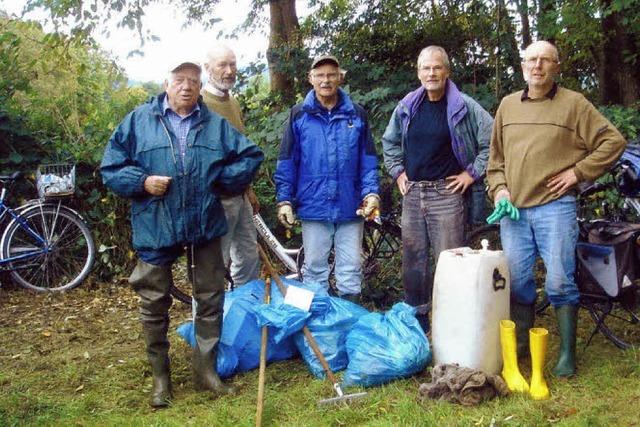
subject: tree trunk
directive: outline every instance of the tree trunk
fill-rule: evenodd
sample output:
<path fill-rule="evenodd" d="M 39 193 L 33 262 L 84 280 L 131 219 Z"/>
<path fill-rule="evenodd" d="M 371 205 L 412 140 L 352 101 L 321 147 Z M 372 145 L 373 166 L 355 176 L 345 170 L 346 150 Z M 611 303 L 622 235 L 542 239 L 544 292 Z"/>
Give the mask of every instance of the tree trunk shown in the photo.
<path fill-rule="evenodd" d="M 528 0 L 519 0 L 518 5 L 518 9 L 520 16 L 521 20 L 522 34 L 522 44 L 521 46 L 523 50 L 532 43 L 531 36 L 529 17 L 529 11 Z"/>
<path fill-rule="evenodd" d="M 632 61 L 627 58 L 631 52 L 635 52 L 634 42 L 631 33 L 625 30 L 622 21 L 623 15 L 615 10 L 608 14 L 604 14 L 611 5 L 611 0 L 601 0 L 603 16 L 601 26 L 604 37 L 601 53 L 601 57 L 598 66 L 600 103 L 605 104 L 622 104 L 628 107 L 640 100 L 640 71 L 636 61 Z"/>
<path fill-rule="evenodd" d="M 299 31 L 299 25 L 295 5 L 295 0 L 269 0 L 270 16 L 270 26 L 269 45 L 267 51 L 267 56 L 270 80 L 270 89 L 272 93 L 280 94 L 286 102 L 295 98 L 294 88 L 296 65 L 295 59 L 298 52 L 302 47 L 302 43 Z"/>
<path fill-rule="evenodd" d="M 496 0 L 496 18 L 497 34 L 498 38 L 497 42 L 498 50 L 496 58 L 496 81 L 495 94 L 498 99 L 514 90 L 523 86 L 524 81 L 521 73 L 520 58 L 515 26 L 513 22 L 513 18 L 506 6 L 504 0 Z"/>

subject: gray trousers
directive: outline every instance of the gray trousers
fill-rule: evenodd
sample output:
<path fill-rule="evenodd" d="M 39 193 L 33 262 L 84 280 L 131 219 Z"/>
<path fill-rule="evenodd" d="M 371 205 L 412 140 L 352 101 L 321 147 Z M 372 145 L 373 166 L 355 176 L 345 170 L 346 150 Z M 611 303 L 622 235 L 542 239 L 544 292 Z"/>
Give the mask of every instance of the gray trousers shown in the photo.
<path fill-rule="evenodd" d="M 429 248 L 433 248 L 433 256 L 435 265 L 441 251 L 462 246 L 464 242 L 465 212 L 464 197 L 459 193 L 452 194 L 449 190 L 445 189 L 446 184 L 444 180 L 434 181 L 408 182 L 407 191 L 403 199 L 401 224 L 402 228 L 402 241 L 403 253 L 402 264 L 403 284 L 405 292 L 405 302 L 410 305 L 415 306 L 424 304 L 431 300 L 433 278 L 429 266 Z"/>
<path fill-rule="evenodd" d="M 228 226 L 228 233 L 221 238 L 221 245 L 225 266 L 230 266 L 230 272 L 235 286 L 237 286 L 258 278 L 260 265 L 257 247 L 257 233 L 252 220 L 253 211 L 247 197 L 243 194 L 227 198 L 223 198 L 222 202 Z"/>

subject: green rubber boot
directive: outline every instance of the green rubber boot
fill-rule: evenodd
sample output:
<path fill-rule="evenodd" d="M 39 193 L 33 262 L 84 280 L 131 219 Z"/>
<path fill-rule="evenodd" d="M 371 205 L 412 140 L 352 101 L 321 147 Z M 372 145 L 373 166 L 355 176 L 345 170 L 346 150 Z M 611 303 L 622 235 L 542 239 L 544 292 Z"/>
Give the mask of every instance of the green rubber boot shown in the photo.
<path fill-rule="evenodd" d="M 573 305 L 558 306 L 555 310 L 561 339 L 559 359 L 553 371 L 554 376 L 565 377 L 575 375 L 576 371 L 576 364 L 575 360 L 576 344 L 577 316 L 577 306 Z"/>
<path fill-rule="evenodd" d="M 223 318 L 225 268 L 218 238 L 207 244 L 189 251 L 188 255 L 189 265 L 192 266 L 191 277 L 196 308 L 194 317 L 195 339 L 196 343 L 192 358 L 195 390 L 209 391 L 216 397 L 237 392 L 235 387 L 223 383 L 217 372 L 217 357 Z"/>
<path fill-rule="evenodd" d="M 512 301 L 510 307 L 511 320 L 515 321 L 516 327 L 517 351 L 517 355 L 519 359 L 528 358 L 530 354 L 529 341 L 529 330 L 534 326 L 535 314 L 535 305 L 526 305 L 517 303 Z"/>
<path fill-rule="evenodd" d="M 155 266 L 139 260 L 130 278 L 129 282 L 140 297 L 140 319 L 142 324 L 148 359 L 150 364 L 153 378 L 153 386 L 150 401 L 150 406 L 156 408 L 162 408 L 170 405 L 172 397 L 172 387 L 170 378 L 169 343 L 167 336 L 169 324 L 169 317 L 168 312 L 171 305 L 171 299 L 169 295 L 169 291 L 172 281 L 170 267 Z"/>

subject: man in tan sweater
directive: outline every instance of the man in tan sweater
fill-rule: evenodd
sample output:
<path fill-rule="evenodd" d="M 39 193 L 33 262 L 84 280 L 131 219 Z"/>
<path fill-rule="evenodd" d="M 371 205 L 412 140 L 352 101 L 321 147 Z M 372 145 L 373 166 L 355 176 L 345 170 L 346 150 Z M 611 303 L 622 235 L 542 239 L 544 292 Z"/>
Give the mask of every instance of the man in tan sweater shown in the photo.
<path fill-rule="evenodd" d="M 230 266 L 231 277 L 235 285 L 240 285 L 259 277 L 259 255 L 257 249 L 257 233 L 252 220 L 252 215 L 259 212 L 259 203 L 253 190 L 250 186 L 244 194 L 232 195 L 222 197 L 222 201 L 228 226 L 228 233 L 220 239 L 225 265 Z M 239 102 L 229 93 L 236 81 L 237 66 L 234 52 L 226 46 L 218 45 L 207 51 L 207 61 L 204 66 L 208 74 L 208 81 L 202 90 L 203 101 L 209 109 L 225 118 L 231 125 L 244 134 L 245 130 L 241 109 Z"/>
<path fill-rule="evenodd" d="M 497 206 L 515 206 L 521 215 L 501 218 L 501 238 L 511 275 L 511 317 L 516 322 L 519 356 L 528 353 L 528 331 L 534 322 L 534 306 L 536 295 L 533 267 L 538 254 L 542 257 L 547 272 L 545 287 L 548 298 L 555 309 L 561 338 L 560 357 L 554 371 L 555 376 L 570 376 L 575 374 L 576 319 L 579 294 L 574 278 L 577 236 L 575 187 L 578 182 L 594 180 L 606 171 L 624 151 L 626 143 L 623 137 L 608 120 L 580 94 L 558 86 L 554 77 L 560 72 L 558 50 L 549 42 L 539 41 L 532 44 L 525 50 L 522 69 L 528 87 L 504 98 L 495 116 L 487 174 L 490 194 Z"/>

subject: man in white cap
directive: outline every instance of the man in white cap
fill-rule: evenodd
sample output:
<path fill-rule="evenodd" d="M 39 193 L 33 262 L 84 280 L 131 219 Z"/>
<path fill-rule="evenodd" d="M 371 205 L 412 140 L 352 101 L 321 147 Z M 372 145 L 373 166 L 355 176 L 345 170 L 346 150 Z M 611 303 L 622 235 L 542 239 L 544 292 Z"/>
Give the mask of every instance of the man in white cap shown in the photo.
<path fill-rule="evenodd" d="M 275 174 L 279 221 L 287 228 L 293 227 L 295 220 L 294 211 L 301 220 L 305 258 L 302 272 L 304 281 L 320 283 L 327 289 L 330 271 L 328 261 L 332 246 L 335 252 L 335 277 L 338 296 L 358 303 L 361 292 L 362 272 L 361 248 L 364 220 L 372 220 L 379 212 L 377 157 L 365 110 L 351 100 L 347 93 L 339 88 L 344 75 L 335 56 L 325 55 L 314 59 L 309 74 L 309 81 L 313 87 L 302 103 L 293 107 L 285 127 Z"/>
<path fill-rule="evenodd" d="M 237 194 L 223 195 L 221 199 L 223 205 L 228 226 L 228 233 L 220 239 L 225 265 L 230 267 L 230 273 L 234 285 L 241 285 L 251 280 L 257 279 L 259 275 L 259 256 L 257 248 L 257 233 L 252 220 L 252 215 L 258 213 L 260 206 L 253 189 L 249 186 L 243 193 Z M 201 92 L 204 102 L 208 108 L 223 117 L 240 132 L 246 134 L 245 130 L 242 113 L 239 103 L 230 93 L 236 81 L 237 71 L 236 57 L 234 53 L 229 47 L 222 45 L 215 45 L 207 53 L 207 57 L 204 66 L 208 74 L 208 81 Z"/>
<path fill-rule="evenodd" d="M 228 230 L 219 194 L 242 192 L 253 179 L 263 159 L 262 151 L 221 117 L 212 113 L 198 100 L 201 87 L 201 68 L 195 61 L 177 61 L 170 69 L 163 93 L 129 113 L 111 136 L 102 161 L 101 170 L 105 185 L 117 194 L 131 200 L 131 218 L 133 246 L 139 259 L 129 281 L 140 298 L 140 316 L 153 377 L 151 407 L 169 406 L 172 396 L 169 365 L 167 332 L 169 324 L 168 312 L 172 302 L 169 291 L 172 283 L 171 266 L 186 248 L 196 308 L 194 322 L 196 343 L 193 354 L 194 383 L 197 389 L 210 391 L 216 396 L 233 392 L 233 388 L 222 383 L 216 371 L 217 351 L 221 333 L 224 292 L 224 267 L 219 238 Z"/>

